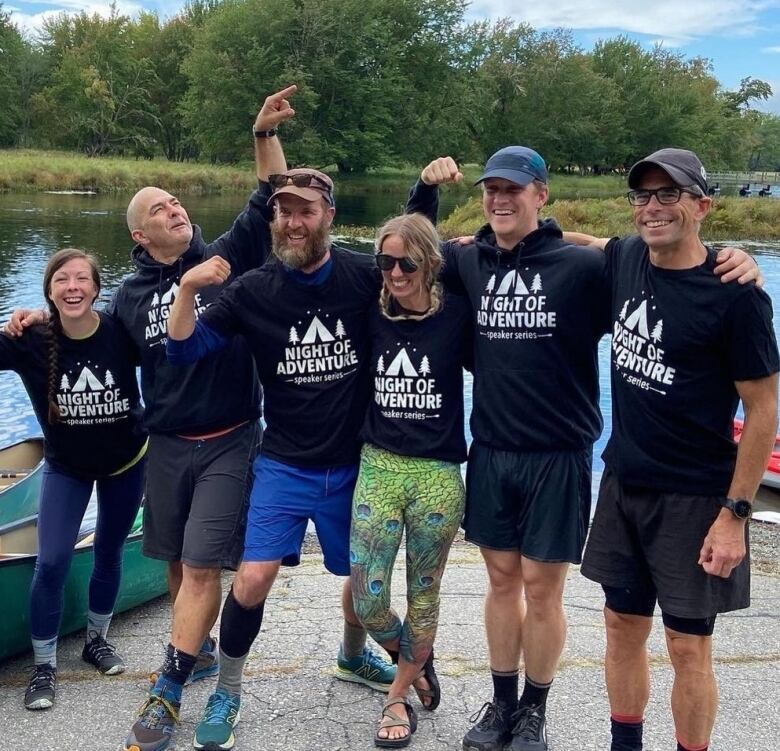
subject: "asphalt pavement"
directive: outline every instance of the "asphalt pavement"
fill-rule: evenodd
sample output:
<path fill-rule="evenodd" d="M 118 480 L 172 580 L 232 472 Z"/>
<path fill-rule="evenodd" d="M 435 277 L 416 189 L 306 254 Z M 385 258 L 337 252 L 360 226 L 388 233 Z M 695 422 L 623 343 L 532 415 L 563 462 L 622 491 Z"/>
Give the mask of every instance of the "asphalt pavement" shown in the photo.
<path fill-rule="evenodd" d="M 241 751 L 359 751 L 373 749 L 372 737 L 384 695 L 335 679 L 335 661 L 341 635 L 339 600 L 341 580 L 325 572 L 318 554 L 308 554 L 297 569 L 283 569 L 267 605 L 263 629 L 252 650 L 245 672 L 243 701 L 235 748 Z M 45 712 L 26 712 L 21 702 L 32 658 L 29 654 L 0 665 L 0 751 L 116 751 L 121 743 L 148 691 L 147 673 L 158 666 L 168 637 L 170 605 L 166 597 L 115 618 L 110 637 L 126 660 L 128 670 L 122 675 L 104 678 L 80 660 L 82 636 L 63 638 L 59 652 L 59 681 L 55 707 Z M 711 746 L 712 751 L 776 751 L 780 746 L 780 576 L 754 571 L 751 609 L 718 617 L 714 648 L 715 667 L 720 689 L 720 708 Z M 443 695 L 441 707 L 433 713 L 420 710 L 420 724 L 410 747 L 419 751 L 458 750 L 470 717 L 491 695 L 482 613 L 486 578 L 478 550 L 463 543 L 453 548 L 443 587 L 440 627 L 435 647 Z M 550 751 L 609 751 L 609 715 L 603 676 L 604 634 L 600 588 L 571 568 L 564 601 L 569 622 L 568 642 L 547 704 Z M 669 704 L 672 676 L 658 617 L 651 638 L 651 699 L 645 722 L 645 751 L 672 751 L 676 748 Z M 193 733 L 206 700 L 216 681 L 213 677 L 185 689 L 181 723 L 169 748 L 174 751 L 192 748 Z M 403 572 L 395 575 L 397 607 L 403 611 Z"/>

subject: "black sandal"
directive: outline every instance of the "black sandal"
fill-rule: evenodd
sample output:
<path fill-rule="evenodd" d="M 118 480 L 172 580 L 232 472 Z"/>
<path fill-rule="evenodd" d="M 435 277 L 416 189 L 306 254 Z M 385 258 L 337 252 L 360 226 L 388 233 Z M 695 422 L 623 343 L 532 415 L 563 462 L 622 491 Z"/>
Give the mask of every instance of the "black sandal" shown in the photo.
<path fill-rule="evenodd" d="M 431 711 L 435 710 L 439 706 L 441 699 L 441 690 L 439 681 L 434 666 L 434 653 L 432 649 L 428 657 L 418 678 L 424 678 L 428 681 L 429 689 L 419 688 L 413 684 L 413 687 L 422 705 L 426 710 Z M 430 700 L 430 704 L 426 704 L 426 699 Z"/>
<path fill-rule="evenodd" d="M 382 713 L 374 740 L 375 746 L 385 748 L 402 748 L 409 745 L 412 734 L 417 730 L 417 716 L 414 708 L 405 697 L 392 697 L 385 702 L 382 709 Z M 410 731 L 404 736 L 399 738 L 384 738 L 378 735 L 380 730 L 393 728 L 402 726 Z M 404 704 L 409 719 L 403 720 L 389 708 L 397 704 Z M 389 718 L 390 722 L 385 722 L 385 718 Z"/>

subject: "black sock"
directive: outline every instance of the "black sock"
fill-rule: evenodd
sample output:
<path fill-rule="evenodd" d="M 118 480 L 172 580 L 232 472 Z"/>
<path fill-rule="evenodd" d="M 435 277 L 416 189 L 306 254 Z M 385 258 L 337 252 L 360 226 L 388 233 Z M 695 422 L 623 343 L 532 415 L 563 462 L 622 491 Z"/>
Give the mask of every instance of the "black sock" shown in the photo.
<path fill-rule="evenodd" d="M 546 684 L 535 682 L 530 679 L 526 674 L 523 693 L 518 703 L 518 706 L 539 706 L 544 713 L 546 706 L 547 697 L 552 681 Z"/>
<path fill-rule="evenodd" d="M 493 683 L 493 691 L 495 703 L 499 705 L 503 708 L 513 712 L 517 704 L 518 692 L 518 671 L 496 671 L 491 669 L 491 675 Z"/>
<path fill-rule="evenodd" d="M 399 650 L 392 650 L 385 648 L 386 653 L 387 652 L 391 659 L 392 664 L 397 665 L 399 661 Z"/>
<path fill-rule="evenodd" d="M 693 751 L 687 748 L 681 744 L 678 739 L 677 744 L 677 751 Z M 696 748 L 695 751 L 708 751 L 709 745 L 708 743 L 706 746 Z"/>
<path fill-rule="evenodd" d="M 167 646 L 163 669 L 163 676 L 168 680 L 173 683 L 183 686 L 193 669 L 198 655 L 191 655 L 175 648 L 170 642 Z"/>
<path fill-rule="evenodd" d="M 643 723 L 641 719 L 637 722 L 618 721 L 613 717 L 611 720 L 611 729 L 612 743 L 609 751 L 642 751 L 643 747 L 642 741 Z"/>
<path fill-rule="evenodd" d="M 224 653 L 233 658 L 242 657 L 248 653 L 261 628 L 264 610 L 265 600 L 253 608 L 246 608 L 235 599 L 232 585 L 222 610 L 220 629 L 220 647 Z"/>

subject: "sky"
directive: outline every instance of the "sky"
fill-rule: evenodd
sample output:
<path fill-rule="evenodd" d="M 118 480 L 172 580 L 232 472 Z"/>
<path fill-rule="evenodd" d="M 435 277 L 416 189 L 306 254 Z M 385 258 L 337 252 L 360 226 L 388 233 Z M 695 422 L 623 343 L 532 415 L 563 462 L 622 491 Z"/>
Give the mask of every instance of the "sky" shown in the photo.
<path fill-rule="evenodd" d="M 468 20 L 509 17 L 529 24 L 540 31 L 561 28 L 571 29 L 576 42 L 585 50 L 591 49 L 596 41 L 620 35 L 626 35 L 649 47 L 659 43 L 690 58 L 705 57 L 712 61 L 715 76 L 726 89 L 737 89 L 742 79 L 750 76 L 769 82 L 775 92 L 773 98 L 757 107 L 780 115 L 780 0 L 543 0 L 472 0 L 467 12 Z M 45 17 L 64 11 L 108 14 L 111 0 L 0 0 L 12 19 L 22 31 L 34 33 Z M 143 8 L 155 11 L 163 18 L 175 15 L 184 4 L 184 0 L 118 0 L 117 5 L 121 12 L 132 15 Z"/>

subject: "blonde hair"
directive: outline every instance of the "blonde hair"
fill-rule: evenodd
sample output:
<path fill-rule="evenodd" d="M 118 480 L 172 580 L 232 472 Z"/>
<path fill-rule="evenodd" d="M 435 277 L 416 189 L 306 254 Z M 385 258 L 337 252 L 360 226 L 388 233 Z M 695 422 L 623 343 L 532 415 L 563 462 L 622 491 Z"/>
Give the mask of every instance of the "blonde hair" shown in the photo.
<path fill-rule="evenodd" d="M 427 290 L 430 296 L 430 304 L 428 309 L 423 315 L 395 314 L 391 312 L 392 297 L 386 285 L 383 284 L 379 302 L 382 315 L 391 320 L 411 319 L 418 320 L 434 315 L 441 308 L 443 296 L 442 286 L 438 279 L 443 263 L 443 259 L 440 249 L 440 239 L 436 230 L 429 220 L 420 213 L 406 214 L 389 219 L 379 228 L 375 244 L 376 251 L 380 253 L 384 241 L 391 236 L 397 236 L 401 238 L 408 257 L 412 261 L 422 270 L 421 283 Z"/>

